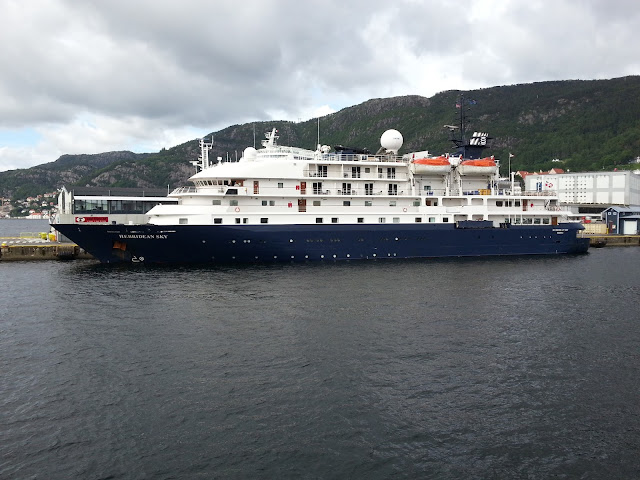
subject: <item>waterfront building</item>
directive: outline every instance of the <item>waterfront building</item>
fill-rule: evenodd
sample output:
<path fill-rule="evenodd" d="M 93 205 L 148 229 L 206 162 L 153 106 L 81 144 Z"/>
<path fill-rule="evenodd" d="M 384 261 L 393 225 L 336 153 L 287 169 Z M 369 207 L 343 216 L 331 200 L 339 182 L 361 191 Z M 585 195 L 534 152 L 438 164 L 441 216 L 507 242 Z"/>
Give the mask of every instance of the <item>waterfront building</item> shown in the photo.
<path fill-rule="evenodd" d="M 526 172 L 518 172 L 524 178 L 525 190 L 542 191 L 553 191 L 557 192 L 560 203 L 564 205 L 583 207 L 600 207 L 600 211 L 608 206 L 627 206 L 640 205 L 640 175 L 629 171 L 590 172 L 572 173 L 562 173 L 557 169 L 553 169 L 549 172 L 530 173 Z"/>
<path fill-rule="evenodd" d="M 640 233 L 640 206 L 630 207 L 621 207 L 613 206 L 606 209 L 602 213 L 602 218 L 607 226 L 607 230 L 611 234 L 632 235 L 636 235 Z"/>

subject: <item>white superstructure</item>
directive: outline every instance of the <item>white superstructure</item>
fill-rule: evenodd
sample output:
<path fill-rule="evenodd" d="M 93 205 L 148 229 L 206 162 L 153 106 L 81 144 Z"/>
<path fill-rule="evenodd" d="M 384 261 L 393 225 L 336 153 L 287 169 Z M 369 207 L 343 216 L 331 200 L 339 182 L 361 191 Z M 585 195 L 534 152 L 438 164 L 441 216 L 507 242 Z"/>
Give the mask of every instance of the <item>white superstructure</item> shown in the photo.
<path fill-rule="evenodd" d="M 498 188 L 498 164 L 491 158 L 484 159 L 484 164 L 469 164 L 460 157 L 445 156 L 447 163 L 429 165 L 429 160 L 438 159 L 426 151 L 397 154 L 402 145 L 402 135 L 394 130 L 386 131 L 381 138 L 382 147 L 376 155 L 345 149 L 332 154 L 329 146 L 318 145 L 316 151 L 277 145 L 277 130 L 266 133 L 262 149 L 246 148 L 240 161 L 211 164 L 207 158 L 211 143 L 201 142 L 202 151 L 198 165 L 199 171 L 190 179 L 195 185 L 176 189 L 169 196 L 178 200 L 176 205 L 158 205 L 148 212 L 150 223 L 160 225 L 266 224 L 363 223 L 449 223 L 470 220 L 492 221 L 495 226 L 505 223 L 518 224 L 552 224 L 566 220 L 565 212 L 559 210 L 557 197 L 553 191 L 522 191 L 512 182 L 508 189 Z"/>

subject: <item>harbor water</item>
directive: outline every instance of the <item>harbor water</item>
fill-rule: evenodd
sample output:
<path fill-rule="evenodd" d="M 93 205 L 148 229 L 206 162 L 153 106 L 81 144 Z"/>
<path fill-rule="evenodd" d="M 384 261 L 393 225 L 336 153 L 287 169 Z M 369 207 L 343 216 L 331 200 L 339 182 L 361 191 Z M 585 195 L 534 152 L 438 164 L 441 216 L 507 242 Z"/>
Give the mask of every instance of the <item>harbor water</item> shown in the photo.
<path fill-rule="evenodd" d="M 640 478 L 640 328 L 640 249 L 607 247 L 580 256 L 364 262 L 233 267 L 186 267 L 104 266 L 88 260 L 0 263 L 0 440 L 0 478 L 59 479 L 292 478 L 435 479 Z"/>

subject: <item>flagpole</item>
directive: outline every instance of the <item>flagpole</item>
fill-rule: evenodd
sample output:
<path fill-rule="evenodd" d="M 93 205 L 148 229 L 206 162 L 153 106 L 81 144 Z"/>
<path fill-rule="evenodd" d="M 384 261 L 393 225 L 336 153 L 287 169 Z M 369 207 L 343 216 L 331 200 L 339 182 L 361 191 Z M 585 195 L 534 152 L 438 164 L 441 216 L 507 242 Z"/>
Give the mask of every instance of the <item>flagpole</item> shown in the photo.
<path fill-rule="evenodd" d="M 512 155 L 509 151 L 509 159 L 508 163 L 509 177 L 511 181 L 511 189 L 513 195 L 514 185 L 514 176 L 511 175 L 511 158 L 515 155 Z"/>

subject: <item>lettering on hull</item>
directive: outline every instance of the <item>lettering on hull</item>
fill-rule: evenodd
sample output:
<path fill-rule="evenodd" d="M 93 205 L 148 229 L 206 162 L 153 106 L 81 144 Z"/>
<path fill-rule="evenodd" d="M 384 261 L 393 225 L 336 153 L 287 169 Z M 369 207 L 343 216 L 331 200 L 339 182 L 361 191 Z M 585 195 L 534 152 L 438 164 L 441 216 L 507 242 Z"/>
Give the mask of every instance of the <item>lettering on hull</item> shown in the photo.
<path fill-rule="evenodd" d="M 120 234 L 117 236 L 121 239 L 167 239 L 169 235 L 161 234 Z"/>

